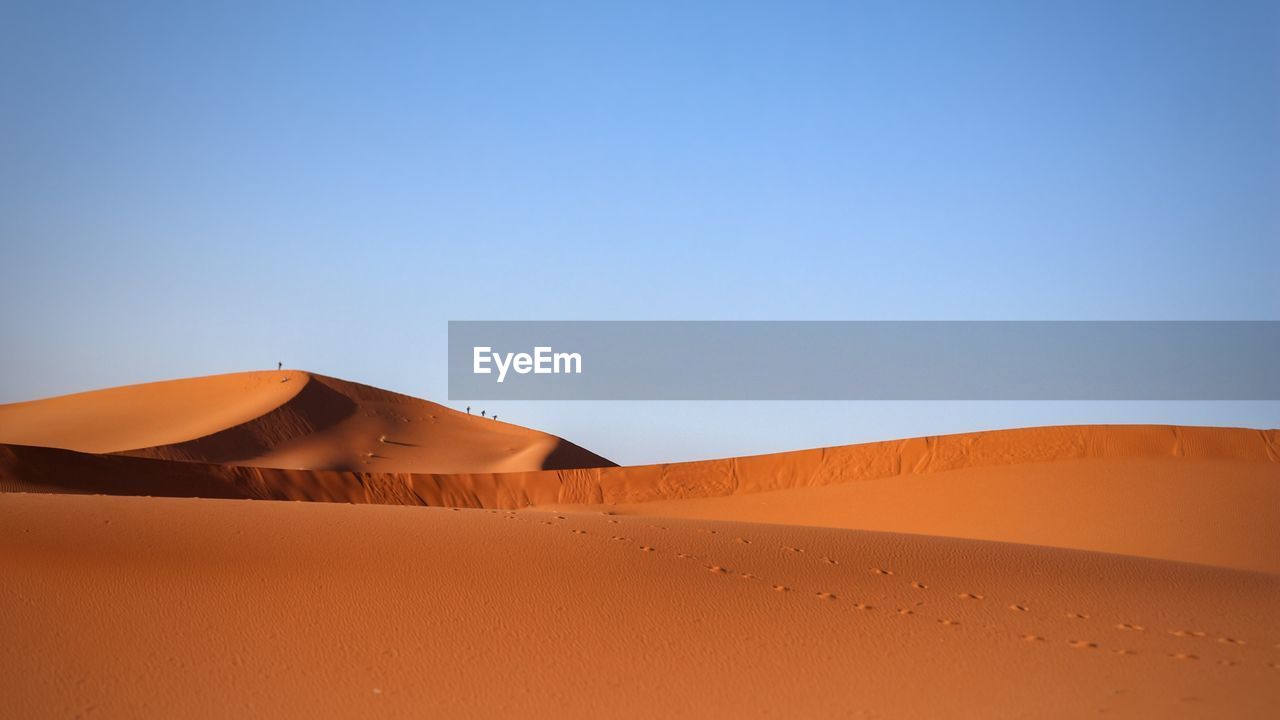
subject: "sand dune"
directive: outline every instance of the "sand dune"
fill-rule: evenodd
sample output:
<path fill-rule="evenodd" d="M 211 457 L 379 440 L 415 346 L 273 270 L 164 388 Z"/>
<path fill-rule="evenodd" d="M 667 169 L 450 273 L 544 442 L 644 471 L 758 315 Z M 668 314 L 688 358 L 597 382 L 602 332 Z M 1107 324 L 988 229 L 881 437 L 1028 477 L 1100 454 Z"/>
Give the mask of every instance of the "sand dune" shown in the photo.
<path fill-rule="evenodd" d="M 289 372 L 215 376 L 0 406 L 0 518 L 0 696 L 14 717 L 442 716 L 627 717 L 1273 717 L 1280 691 L 1280 431 L 1157 426 L 1067 426 L 951 435 L 688 463 L 620 467 L 551 435 L 454 412 L 440 405 L 324 376 Z"/>
<path fill-rule="evenodd" d="M 291 401 L 308 383 L 308 373 L 285 371 L 276 373 L 250 372 L 131 385 L 18 403 L 0 404 L 0 442 L 66 448 L 84 452 L 105 453 L 178 443 L 209 435 L 253 420 Z"/>
<path fill-rule="evenodd" d="M 441 716 L 626 717 L 1084 717 L 1103 713 L 1133 717 L 1270 717 L 1280 700 L 1280 576 L 1038 547 L 840 530 L 634 517 L 236 501 L 9 494 L 0 499 L 0 585 L 6 612 L 0 613 L 0 694 L 15 717 Z"/>
<path fill-rule="evenodd" d="M 1141 457 L 1071 460 L 973 468 L 748 494 L 599 506 L 619 513 L 889 531 L 1055 546 L 1280 573 L 1280 533 L 1276 530 L 1280 505 L 1280 464 L 1237 460 Z"/>
<path fill-rule="evenodd" d="M 117 453 L 171 460 L 276 468 L 334 470 L 377 470 L 383 472 L 491 472 L 605 466 L 613 463 L 565 440 L 531 429 L 469 415 L 435 403 L 312 373 L 286 371 L 240 373 L 138 385 L 0 406 L 0 442 L 60 448 L 93 453 Z"/>
<path fill-rule="evenodd" d="M 858 445 L 732 459 L 662 465 L 506 473 L 434 474 L 298 470 L 184 463 L 0 445 L 0 490 L 164 496 L 278 499 L 485 508 L 549 507 L 577 511 L 612 509 L 624 513 L 904 532 L 1055 546 L 1280 573 L 1280 534 L 1273 531 L 1280 506 L 1280 462 L 1273 453 L 1274 431 L 1154 426 L 1068 426 L 979 433 Z"/>

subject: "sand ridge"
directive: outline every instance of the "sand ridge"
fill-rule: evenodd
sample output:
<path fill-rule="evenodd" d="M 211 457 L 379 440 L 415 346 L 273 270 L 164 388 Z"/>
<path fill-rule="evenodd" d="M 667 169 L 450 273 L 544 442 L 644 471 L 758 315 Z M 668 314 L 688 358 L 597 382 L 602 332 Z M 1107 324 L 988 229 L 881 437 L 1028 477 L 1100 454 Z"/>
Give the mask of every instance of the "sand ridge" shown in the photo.
<path fill-rule="evenodd" d="M 1067 426 L 989 432 L 856 445 L 732 459 L 662 465 L 501 473 L 438 474 L 304 470 L 159 460 L 0 444 L 0 490 L 319 501 L 480 508 L 552 507 L 576 512 L 610 509 L 622 513 L 904 532 L 1074 548 L 1280 573 L 1280 535 L 1272 531 L 1280 501 L 1280 465 L 1271 453 L 1273 431 L 1155 426 Z"/>
<path fill-rule="evenodd" d="M 0 406 L 0 442 L 61 448 L 90 453 L 115 453 L 169 460 L 293 469 L 399 472 L 497 472 L 614 465 L 610 461 L 558 437 L 516 425 L 470 415 L 428 401 L 313 373 L 289 370 L 277 372 L 248 372 L 145 384 Z"/>
<path fill-rule="evenodd" d="M 309 374 L 295 370 L 275 373 L 250 372 L 137 384 L 9 404 L 0 404 L 0 442 L 65 448 L 85 452 L 106 453 L 181 442 L 205 436 L 254 419 L 291 401 L 309 382 Z"/>
<path fill-rule="evenodd" d="M 1280 573 L 1280 534 L 1275 531 L 1280 500 L 1280 464 L 1239 460 L 1171 457 L 1091 458 L 968 468 L 746 494 L 588 506 L 629 515 L 649 515 L 900 532 L 1000 541 L 1089 550 Z M 584 507 L 551 505 L 570 510 Z"/>

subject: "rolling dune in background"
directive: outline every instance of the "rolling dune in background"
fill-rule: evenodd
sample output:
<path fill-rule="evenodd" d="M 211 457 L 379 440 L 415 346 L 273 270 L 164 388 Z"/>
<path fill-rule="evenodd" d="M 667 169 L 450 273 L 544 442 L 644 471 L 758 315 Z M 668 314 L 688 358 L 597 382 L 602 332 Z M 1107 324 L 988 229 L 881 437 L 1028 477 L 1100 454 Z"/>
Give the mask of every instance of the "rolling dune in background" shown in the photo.
<path fill-rule="evenodd" d="M 688 463 L 499 473 L 444 474 L 295 470 L 267 467 L 186 463 L 0 444 L 0 490 L 19 491 L 291 500 L 485 508 L 543 507 L 566 510 L 610 510 L 623 514 L 654 515 L 913 533 L 1055 546 L 1280 573 L 1280 533 L 1274 530 L 1280 499 L 1280 460 L 1275 453 L 1277 431 L 1156 426 L 1062 426 L 932 437 Z"/>
<path fill-rule="evenodd" d="M 560 438 L 346 381 L 289 370 L 147 384 L 0 407 L 0 685 L 15 716 L 332 716 L 1049 717 L 1272 717 L 1280 697 L 1280 431 L 1149 426 L 1066 426 L 952 435 L 689 463 L 620 467 Z"/>
<path fill-rule="evenodd" d="M 607 466 L 613 463 L 564 440 L 541 432 L 463 413 L 432 402 L 316 374 L 290 370 L 277 372 L 247 372 L 137 385 L 0 406 L 0 442 L 184 461 L 275 468 L 330 470 L 376 470 L 384 472 L 489 472 Z"/>

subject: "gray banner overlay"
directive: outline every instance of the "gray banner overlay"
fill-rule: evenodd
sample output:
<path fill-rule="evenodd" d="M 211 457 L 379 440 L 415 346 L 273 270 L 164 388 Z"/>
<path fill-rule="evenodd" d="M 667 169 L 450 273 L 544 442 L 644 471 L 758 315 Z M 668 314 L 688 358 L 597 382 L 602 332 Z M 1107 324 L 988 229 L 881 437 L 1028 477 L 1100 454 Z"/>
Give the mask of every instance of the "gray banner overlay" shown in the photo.
<path fill-rule="evenodd" d="M 454 400 L 1280 400 L 1280 321 L 813 321 L 450 321 L 449 326 L 449 399 Z"/>

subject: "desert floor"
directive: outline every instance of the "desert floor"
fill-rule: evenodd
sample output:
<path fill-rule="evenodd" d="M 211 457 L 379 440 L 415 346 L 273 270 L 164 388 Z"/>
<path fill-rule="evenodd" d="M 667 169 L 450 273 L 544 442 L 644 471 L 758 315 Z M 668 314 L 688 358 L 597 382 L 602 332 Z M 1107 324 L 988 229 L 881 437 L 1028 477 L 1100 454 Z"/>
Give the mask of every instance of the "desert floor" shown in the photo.
<path fill-rule="evenodd" d="M 0 715 L 15 717 L 950 717 L 1276 717 L 1280 696 L 1280 438 L 1276 431 L 1138 426 L 1042 428 L 907 440 L 694 463 L 624 468 L 562 439 L 352 383 L 294 371 L 192 379 L 0 406 L 0 543 Z"/>

